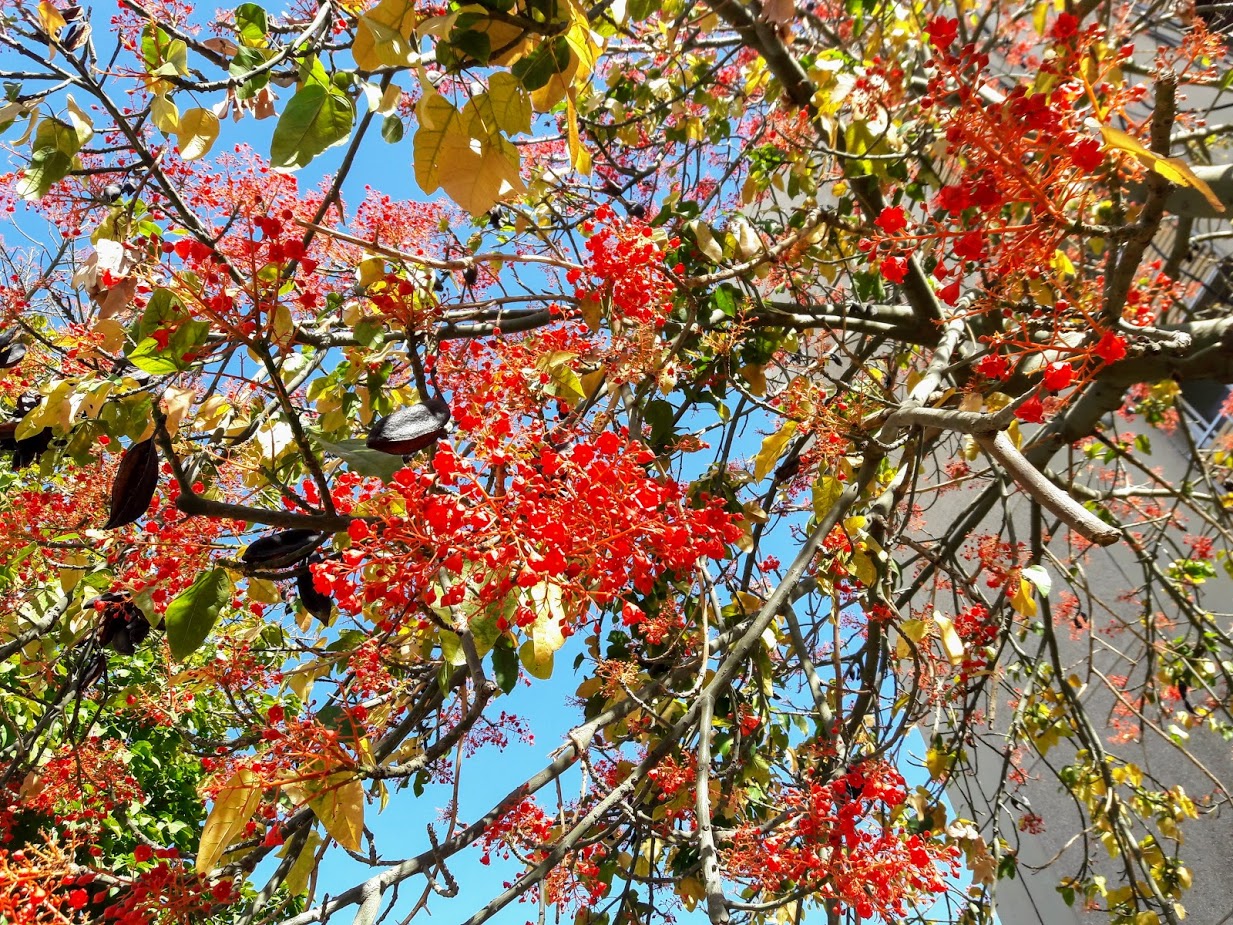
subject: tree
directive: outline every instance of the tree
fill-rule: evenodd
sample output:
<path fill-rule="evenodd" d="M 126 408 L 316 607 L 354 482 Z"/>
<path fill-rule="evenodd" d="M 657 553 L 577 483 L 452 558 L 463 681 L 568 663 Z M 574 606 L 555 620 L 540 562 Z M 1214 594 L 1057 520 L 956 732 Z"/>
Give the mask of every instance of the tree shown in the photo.
<path fill-rule="evenodd" d="M 124 0 L 105 10 L 19 0 L 2 9 L 7 234 L 0 355 L 4 450 L 0 640 L 0 919 L 13 922 L 372 922 L 432 911 L 480 925 L 517 900 L 537 899 L 580 924 L 668 921 L 684 909 L 720 922 L 991 921 L 998 883 L 1020 875 L 1021 847 L 1050 823 L 1024 803 L 1031 775 L 1052 774 L 1082 820 L 1053 876 L 1067 902 L 1107 911 L 1113 923 L 1179 922 L 1192 877 L 1182 833 L 1228 797 L 1195 743 L 1229 735 L 1233 638 L 1207 594 L 1233 571 L 1229 448 L 1194 445 L 1178 396 L 1191 383 L 1233 383 L 1233 313 L 1195 274 L 1217 260 L 1233 186 L 1219 155 L 1230 126 L 1206 121 L 1228 85 L 1218 10 L 1082 2 L 1010 4 L 673 0 L 245 4 L 217 14 L 169 0 Z M 470 757 L 539 719 L 505 714 L 506 694 L 565 676 L 576 686 L 574 729 L 529 779 L 475 782 Z M 439 785 L 493 795 L 471 819 L 451 800 L 440 823 L 396 845 L 376 844 L 365 825 Z M 461 909 L 452 868 L 467 851 L 515 859 L 520 871 L 484 903 Z M 1135 756 L 1172 746 L 1202 771 L 1208 793 L 1190 792 Z M 355 884 L 325 891 L 312 875 L 331 851 L 370 865 Z M 1106 593 L 1104 546 L 1140 577 Z M 1160 473 L 1162 447 L 1181 441 L 1180 471 Z M 1148 33 L 1166 15 L 1174 38 Z"/>

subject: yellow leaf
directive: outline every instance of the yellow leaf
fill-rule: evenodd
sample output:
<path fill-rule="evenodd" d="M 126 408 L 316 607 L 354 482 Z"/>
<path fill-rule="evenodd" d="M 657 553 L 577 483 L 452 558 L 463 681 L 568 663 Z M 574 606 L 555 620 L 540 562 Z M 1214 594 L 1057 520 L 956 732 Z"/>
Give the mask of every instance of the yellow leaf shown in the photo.
<path fill-rule="evenodd" d="M 604 383 L 606 379 L 606 370 L 602 368 L 593 372 L 583 375 L 580 380 L 583 390 L 587 399 L 593 398 Z"/>
<path fill-rule="evenodd" d="M 517 148 L 497 132 L 490 134 L 483 121 L 483 113 L 471 102 L 460 112 L 440 94 L 431 93 L 422 98 L 417 111 L 420 121 L 414 141 L 415 178 L 425 192 L 431 192 L 441 186 L 456 203 L 474 215 L 488 211 L 498 200 L 509 193 L 526 191 L 519 173 L 519 154 Z"/>
<path fill-rule="evenodd" d="M 950 765 L 950 757 L 947 753 L 935 748 L 929 748 L 926 753 L 925 761 L 925 765 L 930 775 L 931 779 L 938 780 L 942 778 L 946 773 Z"/>
<path fill-rule="evenodd" d="M 933 614 L 933 619 L 939 630 L 939 636 L 942 648 L 952 666 L 957 666 L 962 663 L 964 656 L 964 644 L 954 627 L 953 621 L 944 616 L 940 612 L 935 610 Z"/>
<path fill-rule="evenodd" d="M 532 111 L 530 98 L 520 82 L 510 72 L 500 71 L 491 76 L 488 90 L 486 94 L 496 128 L 511 135 L 530 132 Z"/>
<path fill-rule="evenodd" d="M 315 855 L 323 840 L 317 832 L 310 830 L 289 871 L 283 882 L 284 886 L 292 896 L 297 896 L 306 890 L 310 875 L 315 868 Z M 287 842 L 278 853 L 279 858 L 285 857 L 296 841 L 292 840 Z"/>
<path fill-rule="evenodd" d="M 599 332 L 601 328 L 602 318 L 602 306 L 598 299 L 588 297 L 580 303 L 579 308 L 581 315 L 589 330 L 595 333 Z"/>
<path fill-rule="evenodd" d="M 1146 167 L 1153 170 L 1171 183 L 1196 189 L 1203 196 L 1216 212 L 1223 214 L 1225 210 L 1224 205 L 1207 184 L 1196 175 L 1187 164 L 1179 159 L 1162 157 L 1149 149 L 1131 135 L 1110 126 L 1101 126 L 1101 132 L 1107 146 L 1130 153 Z"/>
<path fill-rule="evenodd" d="M 1069 257 L 1063 250 L 1057 248 L 1051 261 L 1051 265 L 1053 270 L 1060 275 L 1072 277 L 1076 274 L 1076 269 Z"/>
<path fill-rule="evenodd" d="M 735 592 L 735 598 L 742 610 L 744 614 L 751 616 L 760 612 L 763 606 L 764 602 L 761 598 L 753 594 L 742 591 Z"/>
<path fill-rule="evenodd" d="M 773 470 L 797 430 L 797 421 L 787 421 L 779 431 L 764 438 L 760 449 L 754 458 L 754 481 L 760 481 Z"/>
<path fill-rule="evenodd" d="M 581 86 L 586 83 L 600 54 L 601 49 L 589 27 L 586 12 L 576 3 L 570 2 L 570 11 L 572 23 L 565 36 L 569 54 L 564 68 L 551 76 L 547 84 L 531 93 L 532 103 L 537 112 L 547 112 L 564 99 L 571 86 Z"/>
<path fill-rule="evenodd" d="M 1018 591 L 1012 596 L 1011 603 L 1013 609 L 1024 617 L 1031 618 L 1036 616 L 1038 608 L 1033 596 L 1032 586 L 1025 580 L 1020 577 Z"/>
<path fill-rule="evenodd" d="M 230 403 L 220 395 L 213 395 L 199 407 L 195 422 L 198 429 L 203 430 L 212 430 L 221 424 L 231 409 Z"/>
<path fill-rule="evenodd" d="M 309 800 L 309 805 L 328 833 L 342 846 L 352 851 L 360 851 L 364 826 L 364 795 L 361 781 L 350 771 L 340 771 L 330 775 L 316 786 L 318 795 Z"/>
<path fill-rule="evenodd" d="M 199 873 L 208 873 L 214 869 L 228 846 L 242 834 L 246 825 L 260 806 L 262 786 L 250 768 L 240 768 L 221 789 L 206 820 L 201 837 L 196 860 L 196 867 Z"/>
<path fill-rule="evenodd" d="M 38 17 L 45 33 L 52 39 L 58 39 L 59 34 L 66 25 L 66 20 L 56 6 L 47 0 L 40 0 L 38 7 Z"/>
<path fill-rule="evenodd" d="M 382 0 L 375 7 L 360 17 L 355 39 L 352 46 L 352 53 L 357 66 L 363 71 L 375 71 L 385 67 L 404 66 L 411 63 L 417 47 L 414 31 L 418 21 L 414 9 L 414 4 L 408 0 Z"/>
<path fill-rule="evenodd" d="M 374 256 L 362 259 L 357 269 L 358 281 L 361 286 L 366 288 L 383 279 L 385 275 L 385 267 L 384 258 Z"/>
<path fill-rule="evenodd" d="M 430 193 L 440 186 L 440 166 L 445 158 L 451 156 L 469 159 L 473 156 L 470 147 L 470 140 L 462 113 L 440 94 L 427 92 L 417 105 L 419 124 L 415 137 L 414 154 L 416 180 L 424 191 Z"/>
<path fill-rule="evenodd" d="M 1180 392 L 1180 387 L 1176 381 L 1172 379 L 1167 379 L 1154 383 L 1150 387 L 1150 394 L 1153 399 L 1164 402 L 1171 402 Z"/>
<path fill-rule="evenodd" d="M 899 632 L 913 642 L 919 644 L 926 634 L 927 630 L 927 626 L 923 620 L 917 619 L 910 619 L 902 622 L 899 626 Z"/>
<path fill-rule="evenodd" d="M 676 891 L 687 911 L 692 912 L 698 901 L 706 897 L 705 889 L 702 883 L 695 877 L 683 877 L 678 882 Z"/>
<path fill-rule="evenodd" d="M 813 485 L 813 508 L 815 516 L 819 519 L 824 518 L 839 499 L 843 491 L 843 484 L 831 475 L 820 475 Z"/>
<path fill-rule="evenodd" d="M 156 96 L 151 102 L 151 120 L 157 129 L 165 135 L 170 135 L 178 133 L 180 116 L 177 107 L 171 100 L 164 96 Z"/>
<path fill-rule="evenodd" d="M 169 436 L 174 437 L 187 412 L 191 406 L 195 395 L 195 389 L 182 389 L 172 386 L 164 392 L 163 398 L 165 409 L 166 424 Z"/>
<path fill-rule="evenodd" d="M 747 364 L 738 371 L 740 375 L 748 384 L 753 395 L 761 397 L 765 395 L 766 389 L 765 366 L 760 364 Z"/>
<path fill-rule="evenodd" d="M 855 551 L 852 555 L 849 565 L 852 574 L 867 588 L 871 587 L 876 583 L 877 577 L 876 569 L 871 558 L 868 553 L 861 551 Z"/>
<path fill-rule="evenodd" d="M 591 160 L 589 152 L 582 146 L 578 126 L 578 119 L 575 99 L 577 95 L 572 87 L 568 92 L 566 97 L 567 105 L 567 134 L 571 163 L 575 171 L 583 175 L 589 175 L 591 171 Z"/>
<path fill-rule="evenodd" d="M 528 630 L 528 638 L 519 651 L 520 660 L 529 673 L 543 681 L 551 677 L 555 653 L 565 643 L 561 627 L 566 615 L 562 605 L 560 587 L 551 583 L 541 583 L 528 590 L 528 605 L 537 615 L 535 623 Z"/>
<path fill-rule="evenodd" d="M 220 129 L 219 119 L 212 111 L 202 108 L 196 108 L 186 111 L 180 118 L 176 132 L 181 158 L 186 161 L 195 160 L 207 154 L 218 137 Z"/>

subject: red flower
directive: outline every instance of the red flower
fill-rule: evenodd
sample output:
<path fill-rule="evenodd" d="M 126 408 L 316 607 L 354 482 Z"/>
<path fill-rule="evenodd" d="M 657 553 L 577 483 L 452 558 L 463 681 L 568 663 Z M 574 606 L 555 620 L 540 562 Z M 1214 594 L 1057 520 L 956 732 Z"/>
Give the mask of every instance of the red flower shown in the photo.
<path fill-rule="evenodd" d="M 1006 358 L 1000 354 L 993 353 L 985 356 L 975 364 L 975 368 L 978 373 L 990 379 L 1001 380 L 1006 379 L 1010 372 L 1009 364 Z"/>
<path fill-rule="evenodd" d="M 1082 170 L 1090 173 L 1100 168 L 1104 164 L 1105 156 L 1100 142 L 1093 138 L 1084 138 L 1067 149 L 1073 163 Z"/>
<path fill-rule="evenodd" d="M 1061 363 L 1051 363 L 1045 369 L 1043 376 L 1044 387 L 1050 391 L 1056 392 L 1065 388 L 1073 381 L 1074 370 L 1069 364 Z"/>
<path fill-rule="evenodd" d="M 958 30 L 958 20 L 954 18 L 946 18 L 938 16 L 931 20 L 926 27 L 932 45 L 941 52 L 945 52 L 956 39 Z"/>
<path fill-rule="evenodd" d="M 906 259 L 893 257 L 887 257 L 880 263 L 879 268 L 882 275 L 890 282 L 896 284 L 902 283 L 906 276 L 908 267 Z"/>
<path fill-rule="evenodd" d="M 948 305 L 953 306 L 956 304 L 961 294 L 960 280 L 956 280 L 937 291 L 938 297 Z"/>
<path fill-rule="evenodd" d="M 907 219 L 903 209 L 899 207 L 885 207 L 874 223 L 888 234 L 895 234 L 905 228 L 907 224 Z"/>
<path fill-rule="evenodd" d="M 1107 331 L 1096 345 L 1093 352 L 1106 363 L 1113 363 L 1124 358 L 1127 353 L 1125 337 Z"/>
<path fill-rule="evenodd" d="M 1062 13 L 1058 17 L 1050 31 L 1051 37 L 1059 41 L 1063 41 L 1075 35 L 1078 31 L 1079 21 L 1077 17 L 1069 13 Z"/>
<path fill-rule="evenodd" d="M 1034 423 L 1039 424 L 1044 422 L 1044 411 L 1043 406 L 1038 396 L 1034 395 L 1015 410 L 1015 416 L 1026 423 Z"/>
<path fill-rule="evenodd" d="M 984 259 L 986 252 L 983 237 L 979 232 L 972 231 L 958 238 L 954 243 L 953 249 L 956 256 L 962 259 L 975 262 Z"/>
<path fill-rule="evenodd" d="M 74 909 L 81 909 L 88 903 L 88 895 L 86 890 L 79 888 L 73 890 L 69 893 L 68 900 L 70 907 Z"/>
<path fill-rule="evenodd" d="M 153 851 L 151 847 L 145 844 L 138 844 L 134 850 L 134 860 L 139 863 L 144 863 L 150 860 L 153 855 Z"/>
<path fill-rule="evenodd" d="M 633 626 L 646 621 L 646 614 L 638 607 L 630 602 L 626 602 L 622 609 L 621 615 L 622 623 L 626 626 Z"/>

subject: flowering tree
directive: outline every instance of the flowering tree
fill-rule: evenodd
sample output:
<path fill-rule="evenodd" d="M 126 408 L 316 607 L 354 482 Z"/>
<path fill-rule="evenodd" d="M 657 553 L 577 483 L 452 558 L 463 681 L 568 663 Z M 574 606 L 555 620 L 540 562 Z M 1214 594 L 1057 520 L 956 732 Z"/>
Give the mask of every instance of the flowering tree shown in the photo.
<path fill-rule="evenodd" d="M 1182 386 L 1233 381 L 1233 314 L 1194 283 L 1233 197 L 1209 110 L 1229 86 L 1216 14 L 1100 1 L 900 5 L 871 0 L 325 2 L 210 10 L 171 0 L 126 0 L 92 12 L 60 0 L 7 0 L 1 8 L 6 238 L 0 308 L 0 549 L 0 920 L 26 923 L 373 922 L 434 912 L 479 925 L 513 902 L 533 899 L 580 924 L 669 921 L 686 911 L 720 922 L 991 921 L 999 883 L 1015 877 L 1034 837 L 1071 845 L 1050 874 L 1066 901 L 1135 925 L 1180 921 L 1192 874 L 1182 834 L 1228 795 L 1192 743 L 1230 733 L 1231 627 L 1202 596 L 1233 564 L 1228 448 L 1199 449 L 1178 414 Z M 469 760 L 538 722 L 505 711 L 509 693 L 567 677 L 574 727 L 527 780 L 472 781 Z M 390 846 L 366 825 L 432 787 L 454 793 L 434 824 Z M 511 879 L 465 909 L 453 871 L 466 853 L 515 862 Z M 1064 788 L 1079 823 L 1059 832 L 1029 806 L 1033 787 Z M 1204 785 L 1190 790 L 1135 757 L 1176 745 Z M 331 851 L 369 865 L 355 884 L 325 886 L 315 873 Z M 490 794 L 477 815 L 461 811 L 462 793 Z M 1101 582 L 1111 560 L 1135 579 Z"/>

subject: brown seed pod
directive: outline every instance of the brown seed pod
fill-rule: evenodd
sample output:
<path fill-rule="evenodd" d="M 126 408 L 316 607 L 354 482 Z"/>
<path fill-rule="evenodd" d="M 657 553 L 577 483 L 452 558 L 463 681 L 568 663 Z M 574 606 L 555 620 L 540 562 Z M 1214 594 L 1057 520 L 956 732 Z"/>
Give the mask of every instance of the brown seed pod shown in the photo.
<path fill-rule="evenodd" d="M 148 637 L 151 627 L 145 615 L 133 601 L 128 592 L 114 592 L 105 594 L 94 600 L 86 602 L 84 607 L 98 610 L 100 617 L 96 638 L 100 646 L 108 646 L 118 653 L 132 655 L 140 644 Z"/>
<path fill-rule="evenodd" d="M 317 590 L 313 582 L 313 578 L 310 570 L 304 570 L 297 579 L 297 589 L 301 602 L 307 611 L 323 623 L 328 622 L 333 608 L 333 600 L 329 595 Z"/>
<path fill-rule="evenodd" d="M 240 558 L 245 563 L 271 568 L 278 568 L 291 565 L 304 559 L 324 541 L 324 533 L 305 529 L 288 529 L 258 539 L 248 546 Z"/>
<path fill-rule="evenodd" d="M 112 488 L 110 517 L 102 529 L 112 529 L 133 523 L 146 513 L 158 484 L 159 468 L 159 459 L 156 446 L 152 438 L 140 443 L 129 447 L 120 461 Z"/>
<path fill-rule="evenodd" d="M 451 416 L 448 404 L 439 397 L 433 397 L 413 406 L 401 408 L 390 415 L 375 422 L 368 435 L 367 446 L 371 449 L 394 455 L 411 455 L 429 446 L 445 436 Z"/>

